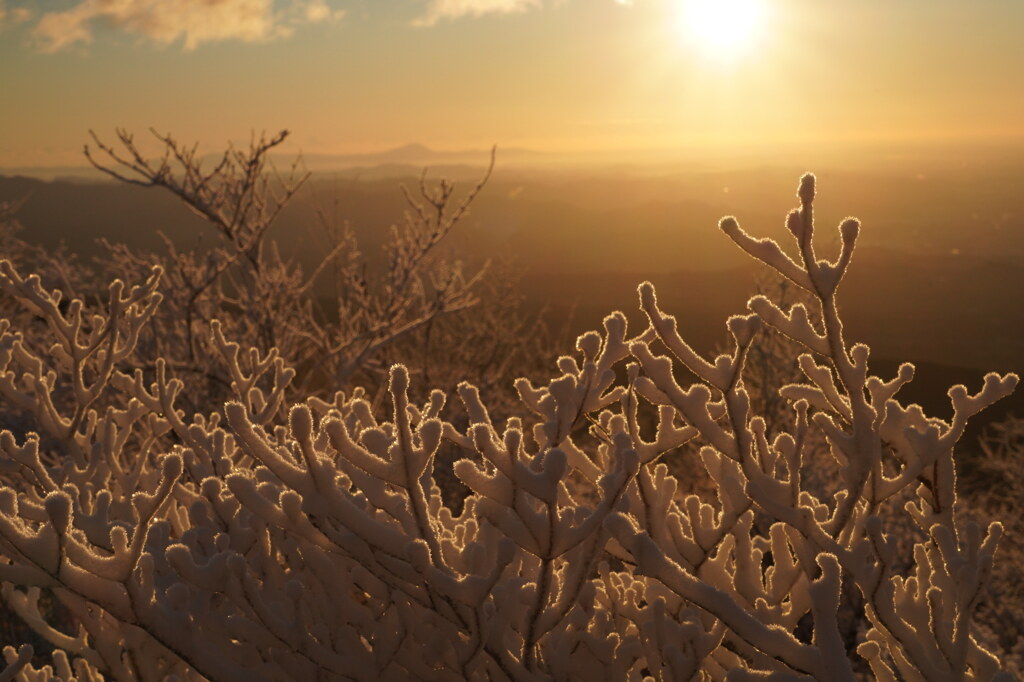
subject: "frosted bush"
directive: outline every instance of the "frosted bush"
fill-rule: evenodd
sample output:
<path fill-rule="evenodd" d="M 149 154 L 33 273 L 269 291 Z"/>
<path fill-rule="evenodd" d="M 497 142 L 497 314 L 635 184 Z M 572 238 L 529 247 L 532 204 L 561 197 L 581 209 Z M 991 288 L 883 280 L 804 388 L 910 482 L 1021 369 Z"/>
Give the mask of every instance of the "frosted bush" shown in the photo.
<path fill-rule="evenodd" d="M 218 320 L 227 336 L 243 340 L 262 354 L 278 353 L 300 371 L 289 388 L 289 398 L 298 399 L 323 386 L 346 390 L 352 384 L 383 383 L 388 367 L 387 356 L 397 354 L 426 328 L 440 337 L 440 320 L 478 304 L 476 290 L 483 271 L 466 272 L 461 263 L 438 252 L 491 176 L 495 156 L 480 181 L 461 197 L 450 181 L 428 182 L 425 172 L 414 192 L 406 191 L 405 221 L 389 228 L 380 264 L 363 252 L 352 229 L 321 214 L 324 241 L 323 256 L 304 268 L 286 243 L 283 253 L 273 235 L 278 217 L 311 176 L 299 171 L 300 158 L 284 173 L 277 171 L 270 156 L 287 139 L 288 131 L 253 137 L 247 149 L 231 146 L 211 162 L 194 146 L 152 131 L 163 154 L 153 159 L 144 155 L 132 134 L 118 129 L 116 144 L 107 144 L 93 133 L 93 144 L 85 148 L 87 159 L 98 169 L 119 182 L 169 192 L 204 221 L 214 240 L 204 248 L 181 248 L 182 241 L 164 237 L 163 252 L 142 254 L 122 244 L 107 244 L 109 252 L 101 265 L 111 276 L 144 279 L 155 265 L 164 271 L 158 288 L 166 299 L 140 338 L 140 357 L 133 366 L 151 370 L 154 357 L 161 357 L 188 389 L 183 399 L 191 411 L 222 401 L 231 376 L 210 359 L 218 356 L 212 340 L 212 321 Z M 312 241 L 319 233 L 311 228 L 302 236 Z"/>
<path fill-rule="evenodd" d="M 58 649 L 52 667 L 32 668 L 29 648 L 7 649 L 4 679 L 117 680 L 646 680 L 853 680 L 866 668 L 880 680 L 1010 680 L 972 632 L 972 616 L 992 570 L 1001 528 L 958 521 L 953 449 L 969 418 L 1013 390 L 1017 376 L 988 374 L 978 392 L 952 387 L 953 420 L 940 421 L 895 398 L 914 373 L 906 363 L 892 379 L 870 375 L 868 347 L 846 341 L 835 296 L 852 255 L 860 225 L 851 218 L 841 224 L 842 249 L 836 261 L 819 260 L 812 245 L 814 177 L 800 182 L 800 206 L 786 218 L 799 254 L 791 258 L 775 241 L 752 238 L 730 217 L 720 227 L 740 247 L 810 293 L 818 311 L 754 296 L 748 314 L 728 319 L 732 351 L 706 359 L 685 342 L 648 282 L 638 288 L 646 326 L 631 336 L 622 312 L 607 316 L 603 331 L 580 335 L 574 355 L 559 358 L 557 376 L 541 386 L 520 379 L 521 414 L 496 424 L 477 388 L 464 382 L 456 393 L 470 419 L 463 429 L 445 419 L 446 394 L 411 395 L 409 369 L 398 364 L 389 370 L 390 419 L 380 419 L 362 389 L 283 406 L 294 371 L 275 353 L 241 345 L 213 323 L 208 342 L 230 377 L 231 402 L 188 413 L 181 408 L 183 385 L 159 358 L 151 374 L 121 368 L 159 304 L 159 268 L 136 287 L 114 282 L 105 313 L 90 316 L 7 263 L 0 265 L 0 289 L 47 324 L 50 344 L 31 343 L 10 321 L 0 322 L 0 389 L 6 409 L 30 416 L 32 431 L 0 434 L 0 577 L 7 606 Z M 752 413 L 743 377 L 745 361 L 766 324 L 806 349 L 797 361 L 804 380 L 780 390 L 793 409 L 792 429 L 769 435 L 764 417 Z M 664 461 L 695 439 L 703 444 L 695 461 L 716 484 L 713 497 L 683 496 Z M 454 472 L 472 491 L 458 516 L 446 506 L 432 476 L 437 451 L 445 440 L 463 450 Z M 809 437 L 820 431 L 838 470 L 834 490 L 804 485 Z M 839 604 L 844 590 L 860 596 L 865 626 L 857 643 L 840 633 Z M 47 623 L 38 605 L 46 590 L 74 616 L 74 632 Z M 908 555 L 901 555 L 889 521 L 896 512 L 921 531 Z M 698 380 L 687 387 L 677 381 L 683 367 Z"/>

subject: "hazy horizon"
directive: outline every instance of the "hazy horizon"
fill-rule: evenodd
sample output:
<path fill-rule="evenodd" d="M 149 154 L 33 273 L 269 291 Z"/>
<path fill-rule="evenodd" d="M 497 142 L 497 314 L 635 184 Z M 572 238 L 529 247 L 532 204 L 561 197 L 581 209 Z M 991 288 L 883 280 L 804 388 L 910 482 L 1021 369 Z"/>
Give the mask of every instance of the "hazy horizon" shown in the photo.
<path fill-rule="evenodd" d="M 492 146 L 496 151 L 496 169 L 518 173 L 557 172 L 636 173 L 654 175 L 706 170 L 735 172 L 757 168 L 794 169 L 798 171 L 855 170 L 885 174 L 910 172 L 923 175 L 929 172 L 985 166 L 990 168 L 1011 167 L 1024 171 L 1024 137 L 967 137 L 937 141 L 915 140 L 863 140 L 858 143 L 834 141 L 796 145 L 700 146 L 665 148 L 563 150 Z M 488 165 L 492 148 L 436 147 L 416 141 L 359 153 L 334 153 L 297 149 L 270 157 L 280 169 L 299 159 L 300 169 L 312 172 L 314 176 L 366 172 L 376 177 L 400 177 L 426 170 L 437 176 L 469 177 Z M 0 165 L 0 175 L 30 177 L 44 180 L 71 179 L 102 181 L 113 180 L 90 165 L 84 153 L 62 165 Z M 207 162 L 214 162 L 229 142 L 198 145 Z M 107 143 L 116 139 L 113 130 L 99 136 Z M 136 135 L 146 147 L 149 130 Z M 242 148 L 246 143 L 235 141 Z"/>

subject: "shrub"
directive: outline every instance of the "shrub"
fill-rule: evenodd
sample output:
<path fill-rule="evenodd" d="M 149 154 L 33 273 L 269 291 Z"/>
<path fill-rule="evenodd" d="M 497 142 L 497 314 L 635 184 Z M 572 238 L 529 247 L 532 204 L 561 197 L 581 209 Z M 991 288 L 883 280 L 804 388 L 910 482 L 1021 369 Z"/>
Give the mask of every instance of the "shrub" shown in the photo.
<path fill-rule="evenodd" d="M 470 418 L 465 428 L 446 420 L 444 392 L 411 398 L 409 369 L 397 364 L 389 372 L 390 419 L 379 419 L 361 388 L 326 399 L 308 394 L 279 418 L 292 372 L 281 357 L 245 338 L 233 341 L 212 321 L 208 342 L 230 378 L 231 401 L 182 410 L 182 385 L 157 358 L 152 377 L 120 368 L 159 306 L 160 269 L 136 286 L 112 283 L 105 313 L 83 318 L 81 302 L 62 306 L 60 294 L 0 263 L 0 288 L 47 325 L 48 343 L 26 344 L 27 336 L 8 321 L 0 323 L 0 390 L 8 406 L 29 415 L 32 431 L 0 434 L 0 575 L 8 605 L 64 653 L 55 654 L 56 678 L 263 680 L 856 679 L 861 660 L 879 680 L 1009 679 L 972 633 L 972 615 L 989 578 L 1001 529 L 958 520 L 953 448 L 969 418 L 1013 390 L 1017 376 L 988 374 L 979 393 L 952 387 L 953 420 L 937 420 L 895 398 L 914 373 L 907 363 L 888 381 L 868 373 L 869 348 L 845 339 L 835 295 L 852 255 L 860 225 L 851 218 L 841 224 L 842 248 L 836 261 L 819 260 L 812 245 L 815 178 L 807 174 L 799 185 L 800 206 L 786 219 L 800 254 L 793 260 L 774 241 L 753 239 L 730 217 L 720 226 L 739 246 L 808 292 L 818 309 L 813 316 L 802 303 L 784 309 L 761 295 L 750 299 L 751 313 L 728 319 L 732 350 L 707 360 L 688 346 L 646 282 L 638 288 L 647 326 L 633 337 L 621 312 L 577 340 L 576 355 L 558 358 L 558 375 L 544 385 L 518 380 L 522 412 L 501 422 L 492 418 L 476 387 L 464 382 L 456 392 Z M 753 413 L 744 381 L 744 365 L 765 324 L 806 349 L 797 361 L 805 381 L 780 389 L 793 410 L 792 428 L 769 435 L 764 417 Z M 665 462 L 695 438 L 704 443 L 697 457 L 716 487 L 713 497 L 681 496 Z M 443 441 L 463 449 L 454 471 L 471 492 L 458 515 L 445 504 L 431 474 Z M 837 471 L 832 489 L 806 485 L 809 440 L 816 431 L 825 439 Z M 852 644 L 841 633 L 839 606 L 844 591 L 859 595 L 865 629 Z M 72 614 L 77 631 L 60 631 L 43 619 L 38 600 L 46 590 Z M 8 651 L 5 679 L 33 677 L 28 648 Z M 900 553 L 896 518 L 908 519 L 921 533 L 905 555 Z M 683 367 L 698 380 L 685 388 L 676 379 Z"/>
<path fill-rule="evenodd" d="M 218 357 L 211 336 L 212 322 L 217 319 L 228 337 L 243 340 L 262 354 L 275 353 L 287 359 L 298 372 L 288 393 L 293 400 L 322 387 L 346 388 L 355 383 L 379 383 L 388 370 L 383 358 L 444 317 L 467 309 L 479 302 L 474 290 L 484 271 L 466 274 L 460 262 L 438 256 L 442 244 L 460 221 L 490 176 L 495 156 L 480 181 L 459 200 L 455 185 L 444 180 L 432 185 L 423 175 L 415 194 L 405 190 L 407 208 L 403 225 L 391 226 L 381 267 L 361 251 L 353 230 L 322 217 L 328 244 L 321 259 L 305 269 L 294 258 L 283 256 L 271 232 L 277 218 L 310 177 L 300 171 L 298 158 L 287 173 L 278 173 L 270 156 L 287 138 L 288 131 L 253 138 L 248 149 L 230 147 L 211 163 L 192 146 L 184 145 L 170 135 L 153 134 L 164 152 L 155 161 L 145 157 L 132 135 L 120 129 L 116 148 L 93 135 L 95 149 L 86 146 L 86 155 L 95 167 L 120 182 L 170 192 L 209 225 L 217 240 L 212 247 L 185 250 L 165 236 L 165 252 L 140 254 L 123 245 L 107 245 L 109 254 L 101 265 L 113 277 L 146 277 L 155 265 L 163 269 L 159 290 L 165 301 L 142 335 L 142 367 L 152 369 L 152 359 L 161 356 L 188 388 L 192 408 L 223 401 L 230 376 L 210 357 Z"/>

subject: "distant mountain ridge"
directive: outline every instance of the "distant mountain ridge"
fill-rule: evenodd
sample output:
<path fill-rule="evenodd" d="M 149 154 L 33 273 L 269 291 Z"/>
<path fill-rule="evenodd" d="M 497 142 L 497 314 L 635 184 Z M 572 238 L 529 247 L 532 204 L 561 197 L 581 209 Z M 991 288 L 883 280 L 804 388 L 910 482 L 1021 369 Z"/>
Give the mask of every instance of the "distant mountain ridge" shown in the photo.
<path fill-rule="evenodd" d="M 301 154 L 306 166 L 310 171 L 341 170 L 356 167 L 368 167 L 384 165 L 399 165 L 428 166 L 441 164 L 448 165 L 460 165 L 485 166 L 489 163 L 491 149 L 443 150 L 435 150 L 421 143 L 410 143 L 379 152 L 338 154 L 310 153 Z M 499 148 L 497 154 L 503 164 L 520 164 L 526 162 L 539 162 L 549 157 L 546 153 L 533 151 L 523 148 Z M 283 160 L 288 156 L 283 154 L 278 157 Z"/>
<path fill-rule="evenodd" d="M 323 172 L 364 167 L 371 168 L 380 166 L 401 167 L 406 166 L 418 168 L 440 165 L 486 167 L 490 161 L 491 149 L 435 150 L 422 143 L 414 142 L 377 152 L 332 154 L 328 153 L 301 153 L 302 160 L 308 171 Z M 54 166 L 0 167 L 0 176 L 20 176 L 49 181 L 82 182 L 93 182 L 105 180 L 109 177 L 90 165 L 72 166 Z M 499 148 L 496 153 L 502 164 L 542 163 L 552 158 L 552 155 L 523 148 Z M 281 153 L 270 157 L 279 168 L 287 168 L 299 154 Z M 208 164 L 217 160 L 221 154 L 211 153 L 204 156 L 204 162 Z"/>

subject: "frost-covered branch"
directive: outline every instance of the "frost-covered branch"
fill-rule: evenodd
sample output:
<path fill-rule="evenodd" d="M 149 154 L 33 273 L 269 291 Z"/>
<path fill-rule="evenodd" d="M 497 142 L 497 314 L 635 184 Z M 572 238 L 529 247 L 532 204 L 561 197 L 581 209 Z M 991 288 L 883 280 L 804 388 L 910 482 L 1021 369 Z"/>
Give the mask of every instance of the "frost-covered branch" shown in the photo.
<path fill-rule="evenodd" d="M 201 342 L 223 379 L 226 402 L 191 409 L 187 387 L 166 357 L 137 368 L 131 355 L 159 306 L 159 271 L 135 287 L 112 285 L 106 311 L 89 316 L 7 262 L 0 267 L 3 295 L 45 321 L 30 337 L 10 320 L 0 322 L 0 390 L 5 410 L 28 414 L 32 428 L 0 433 L 0 577 L 4 602 L 57 651 L 50 668 L 33 668 L 31 649 L 7 649 L 5 679 L 422 680 L 854 680 L 867 671 L 882 680 L 1007 680 L 997 657 L 982 644 L 971 620 L 991 578 L 1003 526 L 966 522 L 958 512 L 954 447 L 971 417 L 1014 390 L 1017 376 L 989 374 L 975 393 L 960 385 L 949 390 L 954 417 L 940 421 L 896 397 L 914 375 L 908 363 L 892 378 L 870 374 L 868 347 L 846 339 L 836 295 L 853 255 L 859 224 L 844 220 L 836 261 L 820 260 L 813 244 L 815 182 L 806 175 L 799 188 L 800 207 L 787 220 L 797 252 L 749 236 L 730 218 L 721 227 L 739 246 L 809 293 L 803 304 L 753 297 L 749 313 L 727 320 L 728 349 L 708 358 L 686 341 L 648 282 L 638 287 L 643 331 L 631 336 L 623 313 L 606 316 L 602 330 L 584 333 L 547 382 L 516 381 L 522 409 L 509 418 L 496 417 L 480 388 L 464 381 L 455 392 L 467 419 L 455 420 L 444 391 L 417 392 L 407 365 L 388 367 L 384 410 L 361 387 L 326 398 L 291 392 L 296 373 L 283 349 L 269 348 L 212 319 Z M 770 332 L 801 346 L 790 375 L 802 378 L 777 388 L 792 413 L 786 421 L 758 412 L 754 392 L 769 387 L 746 379 L 756 350 Z M 422 192 L 416 220 L 436 227 L 396 260 L 394 291 L 463 209 L 448 213 L 450 186 Z M 470 490 L 459 512 L 448 506 L 435 476 L 442 449 L 456 449 L 455 475 Z M 134 156 L 122 159 L 159 179 L 194 157 L 174 146 L 161 167 Z M 74 625 L 47 622 L 41 603 L 45 596 L 63 605 Z M 845 602 L 857 603 L 862 636 L 849 635 Z M 707 490 L 684 491 L 698 470 Z"/>

